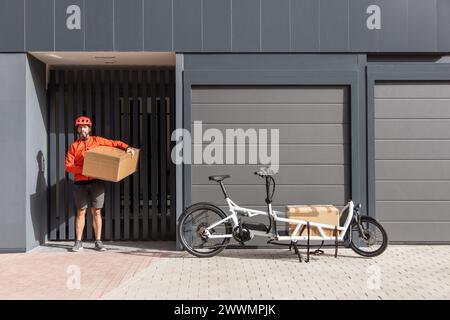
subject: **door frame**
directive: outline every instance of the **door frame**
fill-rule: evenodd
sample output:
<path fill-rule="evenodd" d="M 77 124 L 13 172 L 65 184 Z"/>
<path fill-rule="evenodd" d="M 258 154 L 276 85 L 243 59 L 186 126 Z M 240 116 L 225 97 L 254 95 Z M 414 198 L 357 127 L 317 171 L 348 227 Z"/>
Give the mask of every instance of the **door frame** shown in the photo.
<path fill-rule="evenodd" d="M 185 54 L 184 60 L 183 83 L 183 127 L 190 132 L 192 120 L 191 116 L 192 108 L 191 100 L 192 92 L 192 86 L 200 85 L 333 85 L 348 86 L 351 117 L 351 178 L 350 193 L 353 200 L 361 203 L 366 208 L 367 199 L 366 160 L 365 135 L 366 131 L 365 94 L 365 69 L 367 60 L 365 55 L 283 54 L 217 54 L 211 55 Z M 183 164 L 183 207 L 191 205 L 192 196 L 191 189 L 192 183 L 191 164 Z"/>

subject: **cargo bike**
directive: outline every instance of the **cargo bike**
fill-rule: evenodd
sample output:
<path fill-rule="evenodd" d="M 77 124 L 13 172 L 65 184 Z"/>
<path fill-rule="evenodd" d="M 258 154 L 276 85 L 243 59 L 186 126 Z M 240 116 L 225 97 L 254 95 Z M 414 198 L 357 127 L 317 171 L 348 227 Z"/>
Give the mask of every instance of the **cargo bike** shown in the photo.
<path fill-rule="evenodd" d="M 208 202 L 202 202 L 196 203 L 186 208 L 179 218 L 177 229 L 179 239 L 184 248 L 191 254 L 198 257 L 211 257 L 219 253 L 228 246 L 232 238 L 236 240 L 239 245 L 243 245 L 255 236 L 268 237 L 267 244 L 285 245 L 294 250 L 300 261 L 310 262 L 310 254 L 320 255 L 324 253 L 321 247 L 334 247 L 335 251 L 334 256 L 337 257 L 338 247 L 349 247 L 358 254 L 365 257 L 374 257 L 383 253 L 387 247 L 388 240 L 386 231 L 377 220 L 361 213 L 361 204 L 355 205 L 351 199 L 339 212 L 339 225 L 327 224 L 294 218 L 286 217 L 286 213 L 272 209 L 272 199 L 274 195 L 276 186 L 274 176 L 275 172 L 270 168 L 261 168 L 255 174 L 265 180 L 266 197 L 265 201 L 267 210 L 265 211 L 241 207 L 231 200 L 222 181 L 231 175 L 220 175 L 210 176 L 209 180 L 218 183 L 222 191 L 229 210 L 228 216 L 220 207 Z M 268 224 L 243 222 L 241 217 L 253 218 L 257 216 L 267 216 Z M 289 223 L 293 228 L 289 231 L 278 229 L 280 223 Z M 306 259 L 302 258 L 300 248 L 306 249 Z"/>

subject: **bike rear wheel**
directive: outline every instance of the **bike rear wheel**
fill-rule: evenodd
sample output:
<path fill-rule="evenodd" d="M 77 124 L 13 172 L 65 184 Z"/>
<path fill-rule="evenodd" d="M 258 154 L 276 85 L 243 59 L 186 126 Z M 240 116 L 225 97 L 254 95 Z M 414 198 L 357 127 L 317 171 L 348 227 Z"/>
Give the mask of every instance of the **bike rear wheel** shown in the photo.
<path fill-rule="evenodd" d="M 221 209 L 214 205 L 207 203 L 199 203 L 187 208 L 180 218 L 177 230 L 180 241 L 185 249 L 194 256 L 201 257 L 211 257 L 221 252 L 229 242 L 231 238 L 210 238 L 204 235 L 205 228 L 227 217 L 226 215 Z M 210 230 L 211 235 L 232 235 L 232 228 L 230 222 L 228 221 L 222 223 Z"/>
<path fill-rule="evenodd" d="M 387 234 L 385 230 L 378 221 L 372 218 L 367 216 L 361 216 L 361 224 L 363 228 L 363 233 L 361 233 L 357 223 L 353 222 L 350 228 L 351 238 L 350 246 L 353 251 L 362 256 L 369 257 L 374 257 L 379 255 L 383 253 L 387 247 L 388 243 L 388 239 Z"/>

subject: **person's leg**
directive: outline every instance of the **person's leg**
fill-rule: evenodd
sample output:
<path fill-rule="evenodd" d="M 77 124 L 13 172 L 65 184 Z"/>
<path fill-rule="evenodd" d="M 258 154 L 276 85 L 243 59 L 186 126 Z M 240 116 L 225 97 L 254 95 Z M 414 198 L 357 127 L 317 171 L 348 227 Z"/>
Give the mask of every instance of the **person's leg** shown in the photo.
<path fill-rule="evenodd" d="M 101 208 L 91 208 L 93 221 L 94 232 L 95 236 L 95 240 L 97 241 L 101 240 L 102 224 Z"/>
<path fill-rule="evenodd" d="M 103 208 L 104 202 L 105 190 L 105 186 L 103 181 L 97 181 L 91 184 L 89 193 L 92 211 L 93 222 L 95 237 L 95 249 L 99 251 L 105 251 L 106 249 L 101 241 L 102 227 L 102 222 L 101 209 Z"/>
<path fill-rule="evenodd" d="M 81 241 L 85 225 L 86 213 L 87 208 L 83 208 L 81 209 L 77 209 L 76 224 L 76 239 L 77 241 Z"/>
<path fill-rule="evenodd" d="M 75 183 L 73 193 L 75 204 L 77 209 L 76 222 L 75 220 L 76 242 L 81 242 L 85 224 L 87 205 L 87 191 L 84 185 L 76 185 Z M 77 243 L 74 245 L 77 246 Z"/>

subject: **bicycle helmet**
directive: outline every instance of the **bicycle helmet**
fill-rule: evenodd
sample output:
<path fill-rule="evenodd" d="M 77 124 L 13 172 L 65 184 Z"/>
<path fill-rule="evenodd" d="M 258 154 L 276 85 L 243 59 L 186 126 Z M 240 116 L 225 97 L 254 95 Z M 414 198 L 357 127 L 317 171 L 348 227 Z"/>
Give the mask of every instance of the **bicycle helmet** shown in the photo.
<path fill-rule="evenodd" d="M 83 125 L 87 125 L 91 127 L 92 126 L 92 122 L 90 118 L 85 116 L 79 116 L 75 121 L 75 126 Z"/>

